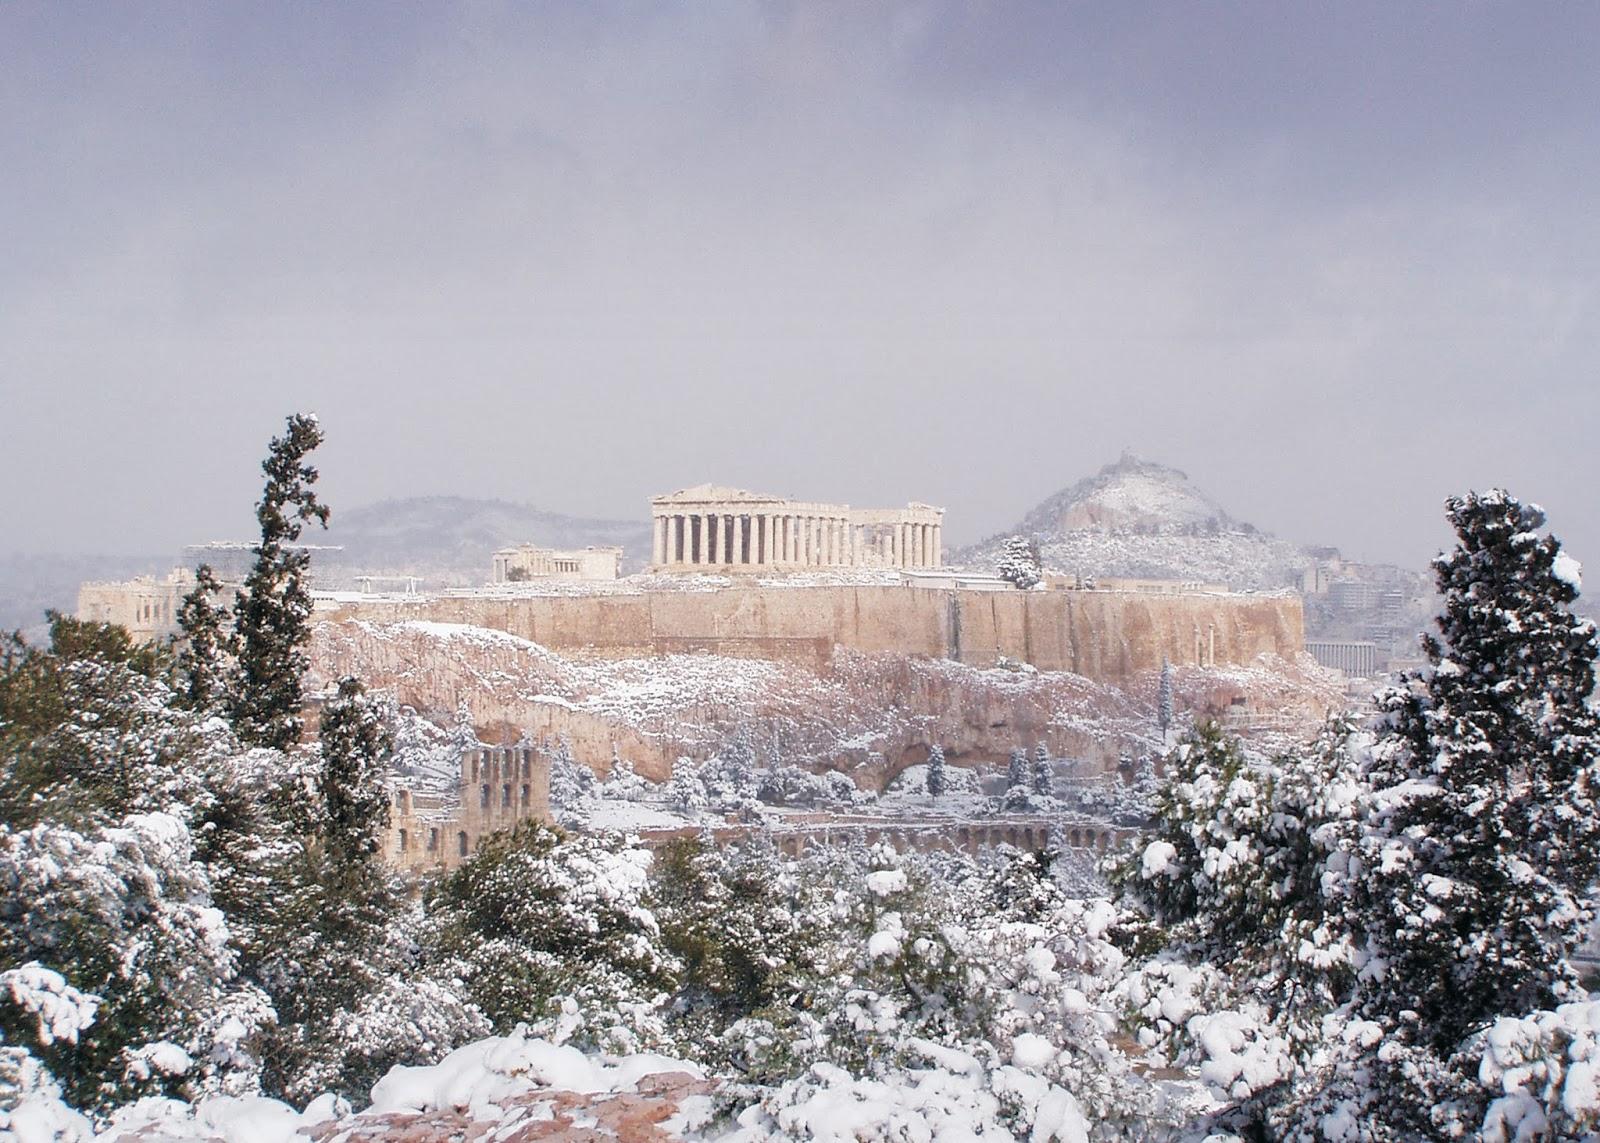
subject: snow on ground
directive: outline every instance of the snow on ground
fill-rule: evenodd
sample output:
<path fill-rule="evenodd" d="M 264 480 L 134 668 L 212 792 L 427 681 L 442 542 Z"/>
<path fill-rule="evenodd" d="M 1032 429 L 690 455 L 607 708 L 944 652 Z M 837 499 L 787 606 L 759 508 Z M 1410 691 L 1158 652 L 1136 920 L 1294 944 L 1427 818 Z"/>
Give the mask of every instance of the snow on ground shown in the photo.
<path fill-rule="evenodd" d="M 731 1100 L 692 1063 L 650 1053 L 611 1058 L 516 1033 L 466 1044 L 432 1067 L 395 1067 L 372 1088 L 372 1106 L 357 1114 L 331 1096 L 318 1097 L 302 1111 L 272 1099 L 216 1097 L 191 1105 L 154 1097 L 121 1109 L 107 1129 L 96 1136 L 85 1121 L 51 1101 L 40 1101 L 9 1121 L 19 1143 L 103 1140 L 220 1140 L 226 1143 L 301 1143 L 406 1138 L 575 1138 L 643 1141 L 687 1139 L 747 1143 L 803 1138 L 821 1141 L 1014 1138 L 1011 1124 L 1020 1122 L 1039 1143 L 1084 1143 L 1090 1126 L 1075 1096 L 1044 1077 L 1055 1051 L 1037 1051 L 1022 1037 L 1008 1065 L 914 1038 L 907 1068 L 881 1078 L 857 1077 L 823 1062 L 755 1102 Z"/>

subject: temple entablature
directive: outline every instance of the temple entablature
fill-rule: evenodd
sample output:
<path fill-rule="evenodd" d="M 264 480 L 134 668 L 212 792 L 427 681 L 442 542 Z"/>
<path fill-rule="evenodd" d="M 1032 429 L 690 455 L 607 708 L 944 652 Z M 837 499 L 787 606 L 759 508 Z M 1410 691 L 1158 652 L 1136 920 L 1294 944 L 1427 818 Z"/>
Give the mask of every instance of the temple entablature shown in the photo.
<path fill-rule="evenodd" d="M 942 509 L 917 502 L 893 509 L 856 509 L 847 505 L 797 501 L 707 484 L 652 498 L 653 564 L 658 570 L 783 571 L 847 567 L 926 568 L 942 566 Z"/>

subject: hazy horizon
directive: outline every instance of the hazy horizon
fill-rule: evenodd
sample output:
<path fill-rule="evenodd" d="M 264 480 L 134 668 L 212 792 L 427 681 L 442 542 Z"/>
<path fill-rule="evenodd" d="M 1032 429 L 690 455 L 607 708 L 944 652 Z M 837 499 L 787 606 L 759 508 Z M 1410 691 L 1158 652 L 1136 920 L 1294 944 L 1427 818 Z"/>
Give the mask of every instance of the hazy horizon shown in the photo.
<path fill-rule="evenodd" d="M 388 498 L 463 494 L 581 516 L 644 520 L 649 495 L 705 481 L 855 505 L 944 504 L 950 545 L 975 541 L 1129 450 L 1182 470 L 1238 517 L 1285 538 L 1418 568 L 1445 542 L 1444 496 L 1496 484 L 1543 505 L 1576 558 L 1600 560 L 1597 358 L 1600 222 L 1591 205 L 1600 164 L 1599 10 L 1482 5 L 980 5 L 950 2 L 850 9 L 794 4 L 529 8 L 498 4 L 158 7 L 15 3 L 0 9 L 0 390 L 12 487 L 0 553 L 161 553 L 213 538 L 248 538 L 265 444 L 296 409 L 323 416 L 322 491 L 337 513 Z"/>

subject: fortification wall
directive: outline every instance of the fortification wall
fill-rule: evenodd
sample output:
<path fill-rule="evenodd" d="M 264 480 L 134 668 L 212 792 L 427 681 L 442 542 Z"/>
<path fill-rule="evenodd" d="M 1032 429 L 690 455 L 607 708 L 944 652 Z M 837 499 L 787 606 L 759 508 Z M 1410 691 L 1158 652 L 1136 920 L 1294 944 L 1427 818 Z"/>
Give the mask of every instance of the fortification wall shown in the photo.
<path fill-rule="evenodd" d="M 1104 591 L 1001 592 L 882 585 L 799 587 L 737 585 L 716 590 L 645 592 L 633 595 L 391 598 L 338 602 L 321 617 L 390 623 L 411 618 L 501 630 L 564 653 L 582 652 L 618 658 L 706 650 L 724 655 L 825 664 L 836 645 L 870 653 L 882 652 L 950 659 L 977 666 L 993 665 L 1000 655 L 1046 670 L 1067 670 L 1099 681 L 1118 682 L 1169 660 L 1176 664 L 1246 664 L 1265 652 L 1291 659 L 1304 649 L 1303 614 L 1298 596 L 1158 595 Z"/>

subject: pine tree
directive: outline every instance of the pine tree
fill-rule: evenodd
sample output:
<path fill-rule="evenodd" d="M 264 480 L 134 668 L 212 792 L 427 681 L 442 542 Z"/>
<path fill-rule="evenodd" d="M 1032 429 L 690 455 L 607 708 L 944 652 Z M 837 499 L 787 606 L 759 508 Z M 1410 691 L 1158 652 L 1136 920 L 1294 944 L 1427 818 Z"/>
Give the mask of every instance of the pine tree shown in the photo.
<path fill-rule="evenodd" d="M 1038 544 L 1020 536 L 1012 536 L 1003 541 L 998 564 L 998 575 L 1020 589 L 1030 589 L 1039 583 L 1043 577 L 1041 558 Z"/>
<path fill-rule="evenodd" d="M 1364 976 L 1360 1004 L 1369 1017 L 1401 1029 L 1412 1043 L 1446 1053 L 1493 1018 L 1549 1005 L 1573 989 L 1569 958 L 1594 917 L 1588 890 L 1600 873 L 1599 726 L 1587 701 L 1594 687 L 1595 627 L 1569 609 L 1578 596 L 1576 566 L 1554 537 L 1537 534 L 1546 521 L 1543 512 L 1496 490 L 1448 500 L 1446 512 L 1457 533 L 1457 546 L 1433 562 L 1443 603 L 1438 636 L 1424 638 L 1428 668 L 1381 697 L 1391 729 L 1374 754 L 1369 832 L 1355 843 L 1357 917 L 1385 971 Z"/>
<path fill-rule="evenodd" d="M 926 790 L 931 797 L 938 798 L 946 791 L 945 755 L 941 746 L 935 744 L 931 749 L 927 763 L 926 776 Z"/>
<path fill-rule="evenodd" d="M 261 532 L 254 565 L 234 605 L 238 650 L 229 705 L 237 734 L 248 744 L 288 749 L 300 739 L 302 680 L 308 661 L 305 649 L 310 615 L 309 553 L 290 546 L 300 537 L 304 524 L 315 521 L 326 528 L 329 512 L 312 491 L 319 472 L 304 459 L 324 438 L 315 416 L 297 414 L 288 418 L 286 433 L 272 442 L 262 467 L 267 479 L 256 513 Z"/>
<path fill-rule="evenodd" d="M 346 676 L 337 683 L 337 691 L 324 710 L 320 734 L 322 767 L 319 785 L 325 814 L 325 840 L 330 853 L 346 861 L 360 861 L 378 854 L 389 819 L 389 797 L 383 781 L 386 759 L 392 754 L 393 742 L 377 707 L 354 676 Z"/>
<path fill-rule="evenodd" d="M 181 633 L 176 661 L 181 698 L 190 709 L 207 710 L 220 706 L 227 693 L 228 658 L 234 653 L 234 635 L 228 610 L 211 602 L 223 589 L 209 564 L 201 564 L 196 570 L 196 587 L 183 598 L 177 617 Z"/>
<path fill-rule="evenodd" d="M 1053 773 L 1047 748 L 1044 743 L 1039 743 L 1035 749 L 1032 772 L 1032 785 L 1034 794 L 1044 797 L 1053 796 Z"/>
<path fill-rule="evenodd" d="M 1157 721 L 1159 729 L 1165 734 L 1172 728 L 1174 719 L 1174 700 L 1172 671 L 1170 661 L 1163 659 L 1158 689 L 1157 712 Z"/>

